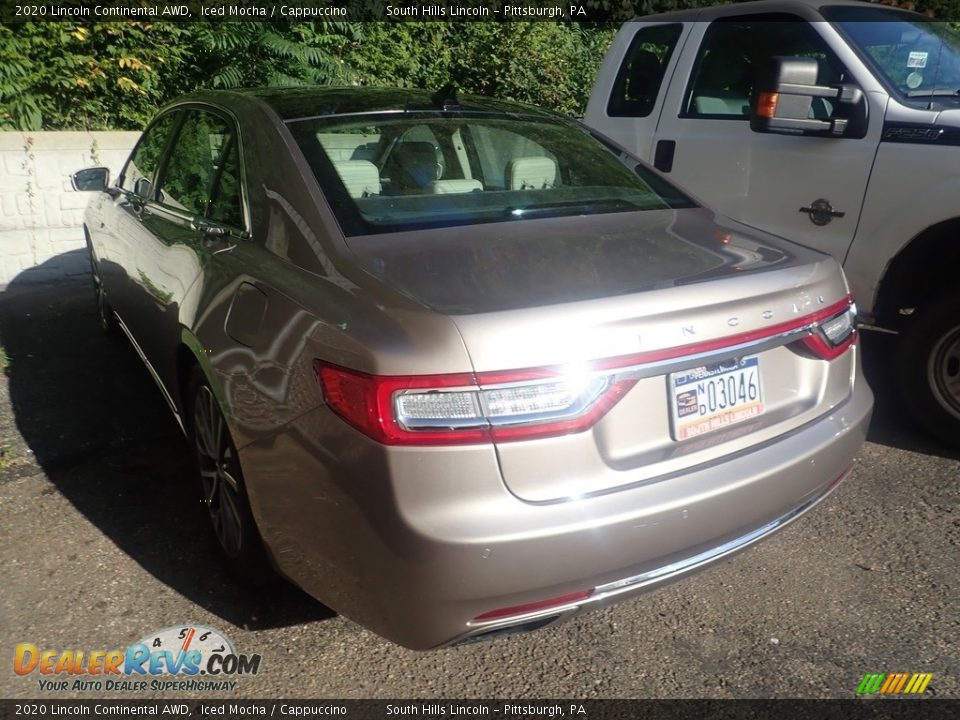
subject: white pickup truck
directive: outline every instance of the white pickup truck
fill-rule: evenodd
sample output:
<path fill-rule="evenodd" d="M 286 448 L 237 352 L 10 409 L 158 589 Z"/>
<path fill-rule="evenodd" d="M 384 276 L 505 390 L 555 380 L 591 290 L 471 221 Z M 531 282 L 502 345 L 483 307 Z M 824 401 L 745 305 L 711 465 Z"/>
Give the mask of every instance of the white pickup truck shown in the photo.
<path fill-rule="evenodd" d="M 650 163 L 712 207 L 745 224 L 832 254 L 842 263 L 865 323 L 898 332 L 898 377 L 905 403 L 930 430 L 951 445 L 960 445 L 960 36 L 945 24 L 902 9 L 842 0 L 768 0 L 643 17 L 624 25 L 604 58 L 583 122 Z"/>

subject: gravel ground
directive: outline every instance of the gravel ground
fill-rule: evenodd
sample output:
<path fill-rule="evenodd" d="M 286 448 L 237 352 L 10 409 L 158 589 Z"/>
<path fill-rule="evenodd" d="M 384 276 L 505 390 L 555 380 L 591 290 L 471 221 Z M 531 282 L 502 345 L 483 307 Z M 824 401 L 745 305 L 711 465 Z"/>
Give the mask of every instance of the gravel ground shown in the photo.
<path fill-rule="evenodd" d="M 889 336 L 865 336 L 868 376 L 878 396 L 875 421 L 854 473 L 824 504 L 773 538 L 690 579 L 546 631 L 428 653 L 415 653 L 385 642 L 283 583 L 259 594 L 237 588 L 222 571 L 193 494 L 185 445 L 148 375 L 130 349 L 99 338 L 88 286 L 67 283 L 56 286 L 12 287 L 0 295 L 0 341 L 11 358 L 7 376 L 0 379 L 0 652 L 8 658 L 0 667 L 0 697 L 132 697 L 125 693 L 41 693 L 36 676 L 15 676 L 10 661 L 15 643 L 31 642 L 42 648 L 104 650 L 122 647 L 162 627 L 194 622 L 223 630 L 240 652 L 262 654 L 261 673 L 242 679 L 230 697 L 744 698 L 851 698 L 864 672 L 934 672 L 928 695 L 960 698 L 960 515 L 960 456 L 915 432 L 894 401 Z"/>

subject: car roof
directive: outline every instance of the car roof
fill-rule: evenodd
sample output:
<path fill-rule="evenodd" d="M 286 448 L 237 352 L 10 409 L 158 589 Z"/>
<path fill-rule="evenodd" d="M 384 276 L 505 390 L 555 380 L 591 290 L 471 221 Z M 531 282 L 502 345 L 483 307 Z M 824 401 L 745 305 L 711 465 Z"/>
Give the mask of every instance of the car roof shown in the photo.
<path fill-rule="evenodd" d="M 428 90 L 396 88 L 379 88 L 352 86 L 309 86 L 301 87 L 245 88 L 227 91 L 208 90 L 195 92 L 180 98 L 175 102 L 207 102 L 231 108 L 250 100 L 265 103 L 284 121 L 300 118 L 386 112 L 413 112 L 453 110 L 457 112 L 474 112 L 532 116 L 548 119 L 558 119 L 564 116 L 537 107 L 521 103 L 478 96 L 457 94 L 455 101 L 448 100 L 444 106 L 443 94 Z"/>
<path fill-rule="evenodd" d="M 633 20 L 654 21 L 707 21 L 722 17 L 756 13 L 792 13 L 808 19 L 822 19 L 818 12 L 823 8 L 840 6 L 872 8 L 878 10 L 907 12 L 907 8 L 884 5 L 866 0 L 757 0 L 750 2 L 743 2 L 717 6 L 693 8 L 646 16 L 638 16 Z"/>

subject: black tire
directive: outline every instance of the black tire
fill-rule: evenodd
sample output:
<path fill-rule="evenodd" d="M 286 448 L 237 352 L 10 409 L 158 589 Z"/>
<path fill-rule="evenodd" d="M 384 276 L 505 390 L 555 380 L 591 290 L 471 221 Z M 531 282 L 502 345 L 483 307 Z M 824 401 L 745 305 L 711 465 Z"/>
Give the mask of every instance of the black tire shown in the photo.
<path fill-rule="evenodd" d="M 98 265 L 91 252 L 90 257 L 91 276 L 97 312 L 98 323 L 103 334 L 108 338 L 115 339 L 120 336 L 120 330 L 112 308 L 107 298 L 103 285 Z"/>
<path fill-rule="evenodd" d="M 200 499 L 205 508 L 211 531 L 227 567 L 233 577 L 244 585 L 263 586 L 276 578 L 265 551 L 264 546 L 251 511 L 237 452 L 216 396 L 199 367 L 192 370 L 189 393 L 190 403 L 188 415 L 190 441 L 195 458 Z"/>
<path fill-rule="evenodd" d="M 902 400 L 918 422 L 937 438 L 953 448 L 960 448 L 960 295 L 950 295 L 918 310 L 910 325 L 901 335 L 898 356 L 898 370 Z"/>

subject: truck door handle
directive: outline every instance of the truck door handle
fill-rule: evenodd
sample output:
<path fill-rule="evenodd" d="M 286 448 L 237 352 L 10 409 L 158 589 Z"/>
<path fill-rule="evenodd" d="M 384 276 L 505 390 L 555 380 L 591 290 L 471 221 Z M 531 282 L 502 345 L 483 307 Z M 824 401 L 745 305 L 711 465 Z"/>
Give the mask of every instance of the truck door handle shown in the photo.
<path fill-rule="evenodd" d="M 654 167 L 658 170 L 664 173 L 668 173 L 672 171 L 673 164 L 676 145 L 676 141 L 670 140 L 661 140 L 656 144 L 654 159 Z"/>

